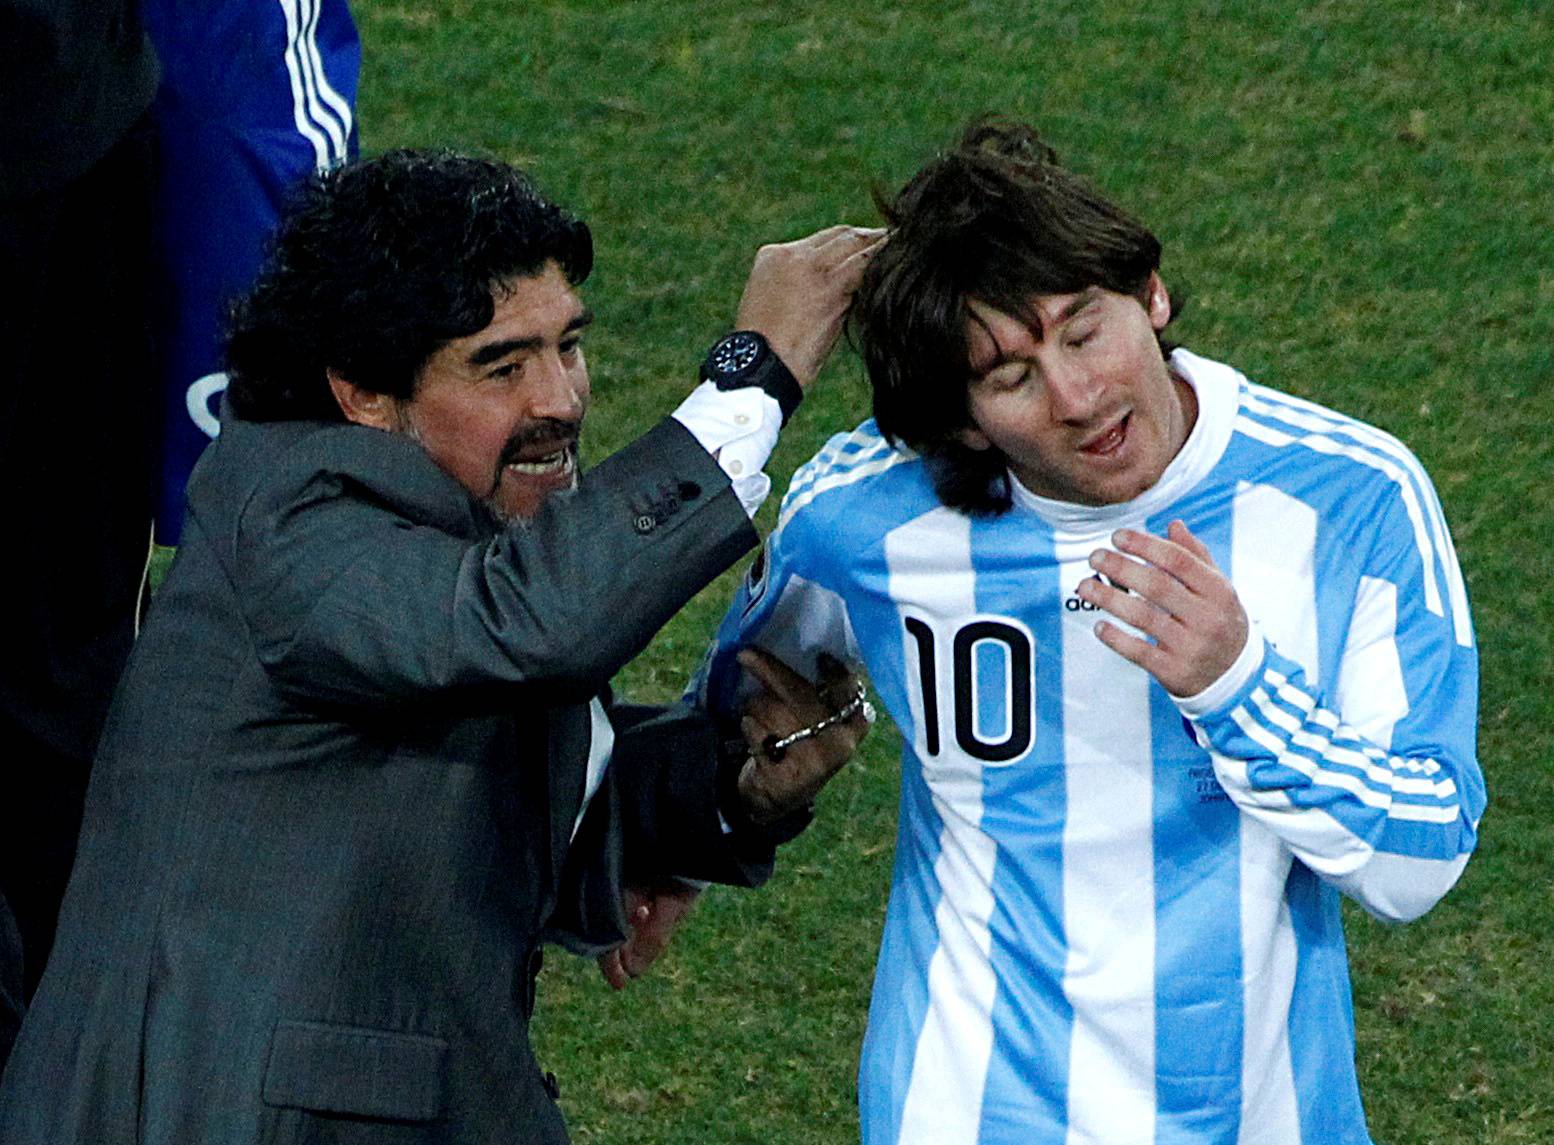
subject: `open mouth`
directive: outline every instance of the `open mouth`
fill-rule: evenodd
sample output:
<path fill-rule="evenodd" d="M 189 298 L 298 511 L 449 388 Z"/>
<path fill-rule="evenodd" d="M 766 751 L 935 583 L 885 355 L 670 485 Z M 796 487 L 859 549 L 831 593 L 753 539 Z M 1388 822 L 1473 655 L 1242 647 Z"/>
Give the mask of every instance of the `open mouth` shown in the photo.
<path fill-rule="evenodd" d="M 1101 434 L 1080 446 L 1079 451 L 1088 455 L 1098 457 L 1110 457 L 1121 449 L 1126 440 L 1131 419 L 1131 411 Z"/>
<path fill-rule="evenodd" d="M 505 465 L 506 470 L 516 475 L 524 477 L 550 477 L 563 476 L 571 471 L 575 463 L 575 448 L 569 443 L 551 451 L 512 460 Z"/>

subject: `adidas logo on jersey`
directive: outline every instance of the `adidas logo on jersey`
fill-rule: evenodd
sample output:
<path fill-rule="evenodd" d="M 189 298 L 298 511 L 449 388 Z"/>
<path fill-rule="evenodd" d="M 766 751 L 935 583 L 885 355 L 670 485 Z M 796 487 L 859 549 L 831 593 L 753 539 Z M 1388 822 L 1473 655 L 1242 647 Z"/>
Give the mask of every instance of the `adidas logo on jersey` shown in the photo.
<path fill-rule="evenodd" d="M 1075 592 L 1064 601 L 1065 610 L 1071 612 L 1093 612 L 1100 611 L 1096 605 L 1077 596 L 1077 586 Z M 1097 579 L 1108 585 L 1113 585 L 1110 581 L 1099 573 L 1095 573 L 1092 577 L 1085 579 Z"/>

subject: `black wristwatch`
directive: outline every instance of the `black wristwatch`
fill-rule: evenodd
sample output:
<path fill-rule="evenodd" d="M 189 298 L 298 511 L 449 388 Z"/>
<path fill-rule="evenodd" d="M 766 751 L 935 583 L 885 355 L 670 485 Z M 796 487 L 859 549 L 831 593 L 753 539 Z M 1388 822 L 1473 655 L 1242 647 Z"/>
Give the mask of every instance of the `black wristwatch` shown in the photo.
<path fill-rule="evenodd" d="M 740 330 L 727 335 L 712 346 L 702 363 L 701 376 L 704 381 L 712 381 L 720 390 L 732 390 L 749 387 L 759 387 L 778 401 L 785 424 L 802 399 L 803 392 L 794 376 L 762 335 L 754 331 Z"/>

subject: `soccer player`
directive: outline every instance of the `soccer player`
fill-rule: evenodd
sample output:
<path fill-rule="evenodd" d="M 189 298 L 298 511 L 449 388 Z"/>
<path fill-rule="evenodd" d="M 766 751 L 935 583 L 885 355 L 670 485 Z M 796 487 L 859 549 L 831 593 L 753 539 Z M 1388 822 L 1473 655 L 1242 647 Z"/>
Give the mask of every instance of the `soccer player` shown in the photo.
<path fill-rule="evenodd" d="M 891 237 L 862 284 L 852 319 L 873 387 L 875 418 L 832 440 L 794 477 L 773 536 L 726 619 L 698 687 L 710 707 L 732 710 L 740 684 L 736 648 L 755 643 L 808 670 L 822 651 L 862 660 L 904 737 L 897 857 L 859 1078 L 863 1137 L 868 1144 L 1229 1143 L 1344 1145 L 1369 1142 L 1357 1081 L 1340 894 L 1385 920 L 1410 920 L 1432 907 L 1464 870 L 1486 799 L 1475 755 L 1477 664 L 1467 596 L 1435 492 L 1417 459 L 1390 435 L 1160 340 L 1173 315 L 1153 234 L 1062 166 L 1028 126 L 991 119 L 923 167 L 885 210 Z"/>

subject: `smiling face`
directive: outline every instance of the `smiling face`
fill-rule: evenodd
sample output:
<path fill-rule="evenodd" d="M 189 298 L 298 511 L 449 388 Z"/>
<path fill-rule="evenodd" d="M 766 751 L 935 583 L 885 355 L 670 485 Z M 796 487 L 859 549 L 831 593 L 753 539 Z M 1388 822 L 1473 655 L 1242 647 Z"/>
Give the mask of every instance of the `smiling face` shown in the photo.
<path fill-rule="evenodd" d="M 1095 286 L 1073 294 L 1037 295 L 1025 317 L 1011 316 L 974 299 L 967 303 L 971 377 L 967 392 L 971 428 L 961 431 L 961 441 L 974 449 L 998 448 L 1023 486 L 1041 496 L 1090 506 L 1130 501 L 1153 485 L 1182 447 L 1196 418 L 1196 399 L 1190 386 L 1169 371 L 1156 337 L 1170 319 L 1170 301 L 1157 275 L 1151 275 L 1144 301 Z"/>
<path fill-rule="evenodd" d="M 508 521 L 532 518 L 551 494 L 575 486 L 577 473 L 577 441 L 591 391 L 580 338 L 591 317 L 559 268 L 552 261 L 536 276 L 516 278 L 495 293 L 494 317 L 483 330 L 445 343 L 423 364 L 410 399 L 386 398 L 383 428 L 404 432 L 414 437 L 441 468 Z"/>

